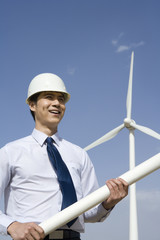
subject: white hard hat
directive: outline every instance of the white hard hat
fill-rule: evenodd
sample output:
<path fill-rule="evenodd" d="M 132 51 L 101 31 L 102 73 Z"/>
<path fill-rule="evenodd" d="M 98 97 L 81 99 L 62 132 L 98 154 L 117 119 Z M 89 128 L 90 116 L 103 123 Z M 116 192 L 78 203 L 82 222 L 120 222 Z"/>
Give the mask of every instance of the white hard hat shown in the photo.
<path fill-rule="evenodd" d="M 29 86 L 28 91 L 28 95 L 26 101 L 27 105 L 29 102 L 29 98 L 35 94 L 40 92 L 49 91 L 60 92 L 64 93 L 66 102 L 70 99 L 70 95 L 67 91 L 65 87 L 64 83 L 61 78 L 54 74 L 50 73 L 42 73 L 33 78 Z"/>

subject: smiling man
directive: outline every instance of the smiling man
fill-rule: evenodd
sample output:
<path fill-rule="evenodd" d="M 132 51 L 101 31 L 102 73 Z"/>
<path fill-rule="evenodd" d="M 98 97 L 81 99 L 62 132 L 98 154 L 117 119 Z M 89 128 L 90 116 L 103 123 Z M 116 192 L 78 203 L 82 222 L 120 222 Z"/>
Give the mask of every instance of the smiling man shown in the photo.
<path fill-rule="evenodd" d="M 114 206 L 128 194 L 128 185 L 123 179 L 110 179 L 106 183 L 110 190 L 110 197 L 103 202 L 49 235 L 45 237 L 43 230 L 38 224 L 44 221 L 71 204 L 84 197 L 97 189 L 98 185 L 93 165 L 89 158 L 88 154 L 78 146 L 67 141 L 59 136 L 58 131 L 58 126 L 64 115 L 67 103 L 70 97 L 61 78 L 51 73 L 44 73 L 37 76 L 31 81 L 28 91 L 28 96 L 26 101 L 29 106 L 32 115 L 35 121 L 35 127 L 31 135 L 5 145 L 0 151 L 0 196 L 4 195 L 5 205 L 5 209 L 4 213 L 0 212 L 0 232 L 7 233 L 15 240 L 38 240 L 61 239 L 80 240 L 80 233 L 84 232 L 84 222 L 99 222 L 103 221 L 107 218 Z"/>
<path fill-rule="evenodd" d="M 45 133 L 49 136 L 51 136 L 55 133 L 57 132 L 58 125 L 62 118 L 63 118 L 65 111 L 65 99 L 64 94 L 57 92 L 51 92 L 47 91 L 39 94 L 39 96 L 37 96 L 37 100 L 36 102 L 31 100 L 29 102 L 30 109 L 34 115 L 35 119 L 35 128 Z M 54 101 L 54 105 L 53 103 Z"/>

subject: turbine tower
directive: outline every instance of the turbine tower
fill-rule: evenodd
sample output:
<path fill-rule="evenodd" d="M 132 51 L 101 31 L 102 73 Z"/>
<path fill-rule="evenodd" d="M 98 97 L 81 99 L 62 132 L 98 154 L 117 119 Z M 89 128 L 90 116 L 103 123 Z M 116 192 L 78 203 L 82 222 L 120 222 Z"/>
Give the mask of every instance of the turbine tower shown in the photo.
<path fill-rule="evenodd" d="M 132 52 L 131 57 L 130 69 L 129 80 L 127 97 L 126 104 L 127 115 L 122 124 L 114 129 L 107 133 L 103 136 L 86 147 L 84 149 L 87 151 L 111 139 L 117 135 L 122 129 L 126 127 L 129 131 L 129 165 L 131 171 L 135 166 L 135 138 L 134 133 L 135 129 L 136 129 L 142 132 L 160 140 L 160 134 L 159 134 L 152 130 L 146 127 L 139 125 L 138 126 L 132 118 L 131 120 L 132 100 L 132 86 L 133 74 L 133 70 L 134 52 Z M 132 240 L 138 240 L 138 229 L 137 216 L 136 195 L 136 184 L 133 184 L 130 188 L 130 218 L 129 235 L 129 239 Z"/>

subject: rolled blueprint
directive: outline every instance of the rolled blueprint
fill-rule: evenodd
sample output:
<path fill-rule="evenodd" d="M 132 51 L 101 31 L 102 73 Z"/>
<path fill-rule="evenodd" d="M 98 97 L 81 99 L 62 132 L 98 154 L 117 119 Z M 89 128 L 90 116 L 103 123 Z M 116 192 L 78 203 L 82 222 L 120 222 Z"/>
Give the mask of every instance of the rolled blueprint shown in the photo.
<path fill-rule="evenodd" d="M 41 223 L 39 226 L 43 228 L 45 235 L 47 235 L 52 232 L 64 225 L 68 222 L 82 214 L 108 198 L 110 194 L 109 188 L 105 185 L 104 186 L 95 191 L 77 202 L 63 210 L 47 220 Z M 135 167 L 135 168 L 127 172 L 119 177 L 123 179 L 130 185 L 136 182 L 155 171 L 160 168 L 160 153 L 159 153 Z"/>

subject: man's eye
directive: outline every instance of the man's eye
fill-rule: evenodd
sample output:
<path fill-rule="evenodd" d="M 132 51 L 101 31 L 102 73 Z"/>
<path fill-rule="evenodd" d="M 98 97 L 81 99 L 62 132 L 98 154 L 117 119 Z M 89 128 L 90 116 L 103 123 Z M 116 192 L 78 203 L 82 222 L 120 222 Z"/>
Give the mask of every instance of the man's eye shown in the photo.
<path fill-rule="evenodd" d="M 51 99 L 52 99 L 52 96 L 50 95 L 46 95 L 46 97 L 44 98 Z"/>
<path fill-rule="evenodd" d="M 60 97 L 59 100 L 59 101 L 64 102 L 64 97 Z"/>

